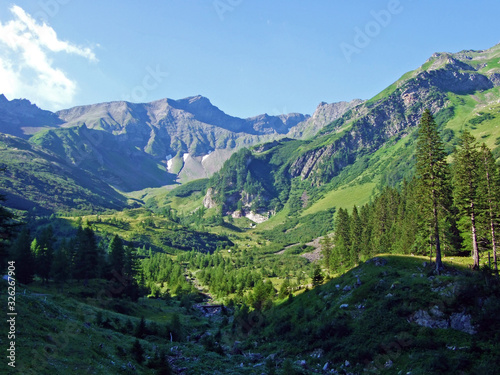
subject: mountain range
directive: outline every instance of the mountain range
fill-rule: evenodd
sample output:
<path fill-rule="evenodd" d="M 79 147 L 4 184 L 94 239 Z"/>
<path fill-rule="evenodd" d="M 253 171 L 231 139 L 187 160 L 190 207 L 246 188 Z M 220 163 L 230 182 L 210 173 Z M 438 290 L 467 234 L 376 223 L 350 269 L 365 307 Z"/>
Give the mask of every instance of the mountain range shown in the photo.
<path fill-rule="evenodd" d="M 462 130 L 469 129 L 473 135 L 493 150 L 496 158 L 500 158 L 500 44 L 488 50 L 480 51 L 464 51 L 457 53 L 436 53 L 417 69 L 407 73 L 396 82 L 371 99 L 350 108 L 326 126 L 320 127 L 314 136 L 300 141 L 290 139 L 256 148 L 251 152 L 234 159 L 231 168 L 224 169 L 213 178 L 204 201 L 207 207 L 222 204 L 226 213 L 239 215 L 237 208 L 243 207 L 248 212 L 259 213 L 261 218 L 269 217 L 278 207 L 282 207 L 301 197 L 305 212 L 311 213 L 333 207 L 366 203 L 371 195 L 385 186 L 394 186 L 411 177 L 414 170 L 414 157 L 416 130 L 424 109 L 430 109 L 438 123 L 448 153 L 452 153 Z M 244 170 L 243 163 L 251 173 L 237 173 Z"/>
<path fill-rule="evenodd" d="M 0 95 L 0 133 L 18 138 L 16 142 L 23 145 L 23 149 L 35 148 L 45 151 L 58 158 L 58 163 L 73 170 L 72 175 L 91 175 L 113 188 L 123 192 L 130 192 L 146 188 L 170 185 L 210 176 L 238 149 L 286 136 L 290 132 L 300 128 L 307 131 L 310 122 L 315 127 L 323 125 L 338 117 L 349 104 L 321 104 L 317 110 L 322 112 L 320 118 L 295 113 L 272 116 L 265 114 L 245 119 L 229 116 L 210 103 L 208 98 L 196 96 L 179 100 L 164 99 L 149 103 L 137 104 L 125 102 L 114 102 L 76 107 L 54 113 L 39 108 L 25 99 L 8 100 L 4 95 Z M 29 198 L 45 209 L 74 207 L 65 200 L 54 205 L 41 198 L 43 191 L 52 191 L 44 179 L 37 178 L 35 183 L 29 190 L 39 192 Z M 12 207 L 25 209 L 31 205 L 19 204 L 22 200 L 17 190 L 8 187 L 14 184 L 3 183 L 3 192 L 12 197 Z M 4 144 L 2 162 L 9 172 L 8 165 L 17 159 L 16 153 L 20 150 Z M 36 160 L 46 159 L 37 155 Z M 9 179 L 8 173 L 1 178 Z"/>
<path fill-rule="evenodd" d="M 81 106 L 55 112 L 45 111 L 24 99 L 9 100 L 0 94 L 0 133 L 5 134 L 0 163 L 7 170 L 2 177 L 2 193 L 20 198 L 20 192 L 13 188 L 14 174 L 20 170 L 29 175 L 26 164 L 17 163 L 21 152 L 31 152 L 30 157 L 47 165 L 59 165 L 73 176 L 86 177 L 90 191 L 102 191 L 90 180 L 106 185 L 122 205 L 126 201 L 121 194 L 140 190 L 178 184 L 213 176 L 237 150 L 261 144 L 269 145 L 252 150 L 247 166 L 253 171 L 260 168 L 273 173 L 271 177 L 290 181 L 297 178 L 313 186 L 331 186 L 324 198 L 346 187 L 364 190 L 363 200 L 369 196 L 377 184 L 398 182 L 411 172 L 412 158 L 410 153 L 415 130 L 424 108 L 429 108 L 441 125 L 450 149 L 456 141 L 456 133 L 468 126 L 494 150 L 498 144 L 498 121 L 500 74 L 500 44 L 484 51 L 462 51 L 458 53 L 436 53 L 419 68 L 410 72 L 369 100 L 319 104 L 312 116 L 294 113 L 274 116 L 266 114 L 244 119 L 228 115 L 200 95 L 178 100 L 164 99 L 148 103 L 132 103 L 121 101 Z M 61 170 L 48 169 L 44 178 L 27 178 L 20 182 L 38 193 L 28 196 L 34 206 L 51 210 L 55 207 L 66 209 L 84 208 L 81 204 L 76 206 L 65 199 L 49 205 L 41 192 L 52 190 L 46 186 L 47 181 L 60 179 Z M 250 205 L 252 195 L 264 205 L 281 192 L 263 188 L 256 194 L 240 191 L 236 195 L 215 200 L 231 200 L 230 207 L 243 198 L 245 205 Z M 262 181 L 263 175 L 255 172 L 253 177 L 264 187 L 277 181 Z M 223 190 L 214 183 L 210 192 L 214 197 Z M 281 206 L 287 202 L 290 194 L 281 194 Z M 288 144 L 292 139 L 300 140 L 291 151 Z M 16 208 L 25 209 L 28 205 L 11 204 Z M 73 181 L 72 192 L 81 182 Z M 280 162 L 274 160 L 280 154 Z"/>

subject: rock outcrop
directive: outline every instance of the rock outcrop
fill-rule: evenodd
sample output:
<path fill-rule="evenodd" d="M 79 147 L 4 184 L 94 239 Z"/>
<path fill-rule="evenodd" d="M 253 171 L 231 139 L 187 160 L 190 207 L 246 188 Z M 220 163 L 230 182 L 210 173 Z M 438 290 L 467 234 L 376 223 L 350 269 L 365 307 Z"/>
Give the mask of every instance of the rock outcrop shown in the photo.
<path fill-rule="evenodd" d="M 412 315 L 409 319 L 409 321 L 421 326 L 430 328 L 453 329 L 470 334 L 474 334 L 477 332 L 471 321 L 471 315 L 464 313 L 466 312 L 454 313 L 448 316 L 441 311 L 438 306 L 435 306 L 428 311 L 424 310 L 419 310 Z"/>

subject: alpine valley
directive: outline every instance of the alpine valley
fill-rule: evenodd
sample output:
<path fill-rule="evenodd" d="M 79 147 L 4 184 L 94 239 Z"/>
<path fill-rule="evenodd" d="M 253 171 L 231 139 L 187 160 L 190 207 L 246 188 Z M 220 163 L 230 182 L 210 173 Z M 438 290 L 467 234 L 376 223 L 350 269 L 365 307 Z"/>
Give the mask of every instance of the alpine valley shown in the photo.
<path fill-rule="evenodd" d="M 52 113 L 22 99 L 0 98 L 0 192 L 4 197 L 0 213 L 2 267 L 16 275 L 16 366 L 12 373 L 27 374 L 342 374 L 381 373 L 394 374 L 498 374 L 499 358 L 500 306 L 495 231 L 500 221 L 500 44 L 486 50 L 433 54 L 423 65 L 405 75 L 371 99 L 319 104 L 312 116 L 296 113 L 239 118 L 227 115 L 203 96 L 138 103 L 120 101 L 76 107 Z M 436 222 L 431 221 L 422 181 L 422 125 L 428 117 L 438 133 L 438 152 L 447 171 L 435 176 L 444 180 L 442 205 L 435 206 Z M 444 265 L 440 268 L 436 251 L 440 251 Z M 477 252 L 477 263 L 469 254 Z"/>

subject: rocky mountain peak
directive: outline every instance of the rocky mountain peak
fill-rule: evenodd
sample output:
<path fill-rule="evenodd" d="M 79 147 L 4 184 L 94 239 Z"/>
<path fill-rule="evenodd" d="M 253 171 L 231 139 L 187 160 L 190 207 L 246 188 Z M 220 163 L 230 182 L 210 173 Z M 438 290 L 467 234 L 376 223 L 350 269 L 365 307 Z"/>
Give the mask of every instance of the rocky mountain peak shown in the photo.
<path fill-rule="evenodd" d="M 364 101 L 360 99 L 355 99 L 349 102 L 344 101 L 332 103 L 320 102 L 313 115 L 301 123 L 291 129 L 288 135 L 292 138 L 307 138 L 314 135 L 325 126 L 341 117 L 349 110 L 363 103 Z"/>
<path fill-rule="evenodd" d="M 32 133 L 34 129 L 45 126 L 52 126 L 60 124 L 62 121 L 52 112 L 40 109 L 38 106 L 25 99 L 14 99 L 9 101 L 3 94 L 0 94 L 0 132 L 14 135 L 25 138 L 29 137 L 29 133 Z"/>

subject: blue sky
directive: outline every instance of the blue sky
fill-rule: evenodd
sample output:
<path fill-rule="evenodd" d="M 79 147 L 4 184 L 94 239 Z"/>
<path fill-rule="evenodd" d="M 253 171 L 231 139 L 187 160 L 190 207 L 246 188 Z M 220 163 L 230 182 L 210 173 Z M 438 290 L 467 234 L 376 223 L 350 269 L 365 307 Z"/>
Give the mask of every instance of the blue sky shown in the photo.
<path fill-rule="evenodd" d="M 264 113 L 275 115 L 292 112 L 312 114 L 319 103 L 372 97 L 406 72 L 416 68 L 435 52 L 455 52 L 465 49 L 486 49 L 500 42 L 498 19 L 500 4 L 498 0 L 472 2 L 468 1 L 393 0 L 375 1 L 317 0 L 224 0 L 100 1 L 64 0 L 8 1 L 0 0 L 0 89 L 9 99 L 26 97 L 45 109 L 55 110 L 79 105 L 118 100 L 145 102 L 167 97 L 177 99 L 200 94 L 209 98 L 212 103 L 230 115 L 248 117 Z"/>

